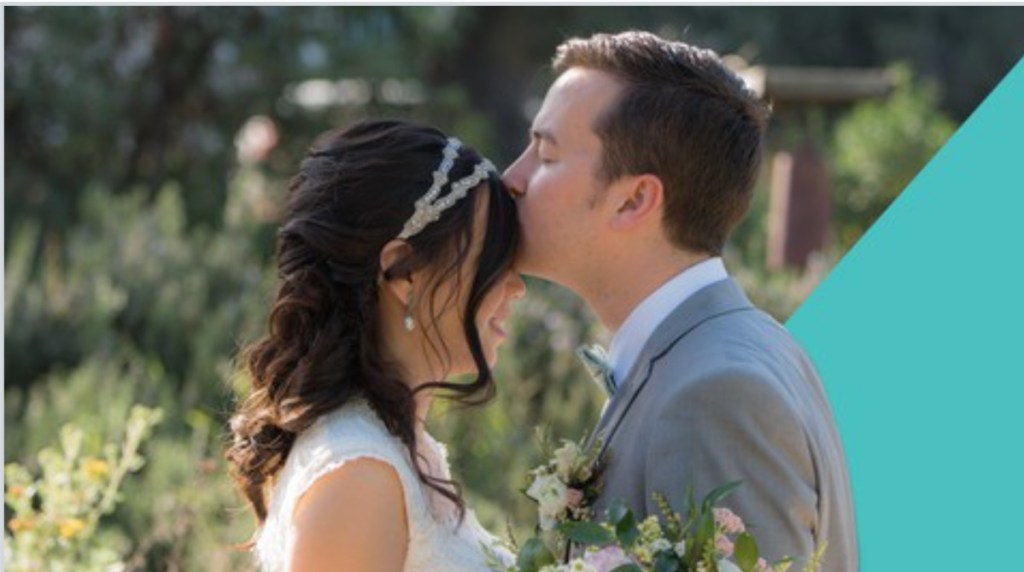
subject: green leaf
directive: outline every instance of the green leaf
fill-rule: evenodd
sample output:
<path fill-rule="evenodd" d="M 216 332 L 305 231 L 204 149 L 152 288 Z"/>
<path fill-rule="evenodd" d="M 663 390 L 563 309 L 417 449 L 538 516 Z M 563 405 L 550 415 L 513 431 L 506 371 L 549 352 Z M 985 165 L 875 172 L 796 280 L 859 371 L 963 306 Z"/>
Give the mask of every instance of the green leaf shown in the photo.
<path fill-rule="evenodd" d="M 708 493 L 702 503 L 705 510 L 707 510 L 715 506 L 723 499 L 734 491 L 738 487 L 742 484 L 742 481 L 733 481 L 717 488 Z"/>
<path fill-rule="evenodd" d="M 776 562 L 771 565 L 772 570 L 779 572 L 787 572 L 791 567 L 795 561 L 792 557 L 785 557 Z M 804 572 L 807 572 L 805 568 Z"/>
<path fill-rule="evenodd" d="M 632 512 L 628 508 L 615 525 L 615 533 L 617 538 L 624 548 L 628 548 L 632 547 L 640 536 L 640 532 L 635 518 Z"/>
<path fill-rule="evenodd" d="M 620 520 L 625 517 L 626 514 L 630 512 L 621 500 L 616 500 L 609 508 L 607 512 L 609 522 L 614 526 L 617 525 Z"/>
<path fill-rule="evenodd" d="M 750 572 L 755 568 L 759 555 L 759 551 L 756 542 L 752 536 L 747 533 L 742 533 L 737 538 L 734 545 L 734 559 L 742 572 Z"/>
<path fill-rule="evenodd" d="M 612 570 L 612 572 L 644 572 L 640 566 L 630 563 L 632 564 L 626 564 L 619 566 Z"/>
<path fill-rule="evenodd" d="M 710 542 L 713 544 L 716 530 L 713 516 L 709 514 L 703 514 L 698 522 L 696 536 L 699 545 L 703 545 Z"/>
<path fill-rule="evenodd" d="M 692 515 L 696 506 L 695 499 L 695 495 L 692 483 L 688 483 L 685 494 L 686 502 L 687 514 Z"/>
<path fill-rule="evenodd" d="M 604 546 L 615 542 L 615 536 L 608 530 L 597 523 L 589 522 L 571 522 L 558 525 L 557 530 L 573 542 L 587 546 Z"/>
<path fill-rule="evenodd" d="M 545 566 L 557 563 L 555 557 L 541 539 L 537 537 L 533 537 L 526 542 L 523 546 L 517 557 L 516 563 L 521 572 L 537 572 Z"/>
<path fill-rule="evenodd" d="M 674 551 L 662 551 L 657 556 L 653 563 L 653 567 L 652 572 L 678 572 L 681 563 L 677 555 Z"/>

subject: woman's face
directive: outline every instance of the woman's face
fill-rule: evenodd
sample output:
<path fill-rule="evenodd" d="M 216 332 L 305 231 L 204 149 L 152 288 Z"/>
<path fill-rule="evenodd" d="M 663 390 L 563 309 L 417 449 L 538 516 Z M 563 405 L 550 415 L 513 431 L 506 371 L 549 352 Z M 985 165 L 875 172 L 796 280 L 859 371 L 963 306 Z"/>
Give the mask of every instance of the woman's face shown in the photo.
<path fill-rule="evenodd" d="M 444 308 L 437 322 L 437 331 L 428 330 L 427 334 L 444 356 L 445 348 L 450 356 L 451 362 L 446 372 L 447 376 L 478 373 L 465 337 L 463 318 L 484 243 L 489 202 L 489 186 L 484 182 L 471 193 L 478 193 L 473 224 L 473 240 L 467 257 L 461 265 L 457 277 L 445 278 L 436 293 L 435 308 Z M 486 360 L 490 368 L 495 365 L 499 346 L 507 339 L 506 321 L 510 313 L 512 302 L 525 294 L 525 285 L 520 276 L 514 269 L 508 269 L 491 287 L 485 294 L 476 314 L 475 321 Z"/>
<path fill-rule="evenodd" d="M 487 293 L 481 304 L 476 317 L 476 322 L 485 356 L 489 367 L 493 368 L 496 364 L 498 348 L 507 339 L 506 321 L 510 314 L 511 302 L 522 297 L 525 292 L 525 285 L 519 274 L 513 269 L 509 269 Z"/>

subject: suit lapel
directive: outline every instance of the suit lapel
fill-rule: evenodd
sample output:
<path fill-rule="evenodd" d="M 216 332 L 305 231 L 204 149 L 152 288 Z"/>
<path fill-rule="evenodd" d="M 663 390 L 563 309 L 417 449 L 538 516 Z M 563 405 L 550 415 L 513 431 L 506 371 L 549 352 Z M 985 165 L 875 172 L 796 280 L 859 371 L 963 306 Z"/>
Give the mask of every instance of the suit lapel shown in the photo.
<path fill-rule="evenodd" d="M 601 438 L 600 457 L 604 454 L 612 437 L 640 393 L 650 379 L 652 369 L 657 360 L 671 350 L 677 343 L 702 323 L 720 316 L 738 311 L 753 310 L 752 306 L 740 287 L 733 279 L 729 278 L 703 288 L 674 309 L 658 327 L 646 343 L 638 358 L 604 411 L 591 438 Z"/>

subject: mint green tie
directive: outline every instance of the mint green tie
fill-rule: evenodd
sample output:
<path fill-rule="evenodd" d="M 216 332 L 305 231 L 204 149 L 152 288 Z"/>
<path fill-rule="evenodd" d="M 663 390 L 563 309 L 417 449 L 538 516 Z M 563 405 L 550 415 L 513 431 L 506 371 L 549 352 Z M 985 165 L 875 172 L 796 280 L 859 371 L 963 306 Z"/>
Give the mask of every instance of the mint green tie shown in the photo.
<path fill-rule="evenodd" d="M 593 379 L 606 395 L 610 398 L 614 395 L 617 388 L 614 379 L 614 372 L 609 362 L 607 353 L 603 347 L 594 343 L 591 347 L 581 346 L 577 349 L 577 355 L 582 362 Z"/>

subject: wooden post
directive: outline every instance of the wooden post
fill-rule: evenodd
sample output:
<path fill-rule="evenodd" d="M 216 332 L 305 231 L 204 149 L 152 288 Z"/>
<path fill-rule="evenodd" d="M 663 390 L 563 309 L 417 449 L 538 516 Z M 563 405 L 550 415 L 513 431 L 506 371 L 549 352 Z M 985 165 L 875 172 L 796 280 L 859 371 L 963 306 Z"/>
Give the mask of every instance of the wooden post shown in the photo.
<path fill-rule="evenodd" d="M 771 187 L 768 234 L 768 266 L 776 270 L 785 266 L 803 268 L 812 253 L 823 250 L 826 245 L 832 209 L 831 205 L 827 167 L 821 153 L 811 146 L 807 145 L 793 151 L 781 151 L 776 153 L 772 162 Z"/>

